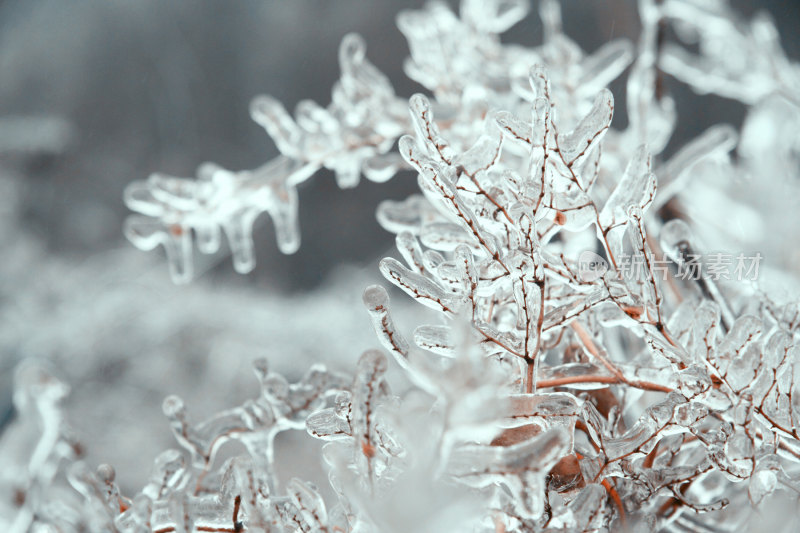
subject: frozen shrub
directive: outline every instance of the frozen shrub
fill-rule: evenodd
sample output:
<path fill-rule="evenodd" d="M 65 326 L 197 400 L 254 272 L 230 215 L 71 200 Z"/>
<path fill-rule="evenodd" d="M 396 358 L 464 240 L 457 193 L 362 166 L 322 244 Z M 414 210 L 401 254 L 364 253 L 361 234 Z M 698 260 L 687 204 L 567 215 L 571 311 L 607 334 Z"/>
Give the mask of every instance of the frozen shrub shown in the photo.
<path fill-rule="evenodd" d="M 164 244 L 175 281 L 190 279 L 193 243 L 204 253 L 217 251 L 224 231 L 238 272 L 253 268 L 252 220 L 265 211 L 273 218 L 281 251 L 292 252 L 299 244 L 296 186 L 322 167 L 333 169 L 340 187 L 355 186 L 361 174 L 380 182 L 405 169 L 416 173 L 421 194 L 379 206 L 377 221 L 395 235 L 399 258 L 384 258 L 379 267 L 386 280 L 439 317 L 406 333 L 392 319 L 388 292 L 381 286 L 366 287 L 363 300 L 384 351 L 365 351 L 350 377 L 316 366 L 294 385 L 255 362 L 261 392 L 253 401 L 193 423 L 179 397 L 167 397 L 163 408 L 182 451 L 168 450 L 156 459 L 152 481 L 133 497 L 121 495 L 109 465 L 92 471 L 77 455 L 57 406 L 65 391 L 41 370 L 21 370 L 17 393 L 22 427 L 41 419 L 42 431 L 32 448 L 27 469 L 10 473 L 17 508 L 13 528 L 50 527 L 63 531 L 423 531 L 743 531 L 776 491 L 800 492 L 800 394 L 796 392 L 800 311 L 797 301 L 779 302 L 755 285 L 761 256 L 706 248 L 730 243 L 730 228 L 698 225 L 693 209 L 736 214 L 742 201 L 720 175 L 750 176 L 757 171 L 764 137 L 781 126 L 781 108 L 796 114 L 798 68 L 781 53 L 774 26 L 763 16 L 744 24 L 722 1 L 640 0 L 642 35 L 637 45 L 616 40 L 587 55 L 562 32 L 558 3 L 541 1 L 544 44 L 532 49 L 501 43 L 499 35 L 528 13 L 526 2 L 463 0 L 459 15 L 439 3 L 397 17 L 411 49 L 405 72 L 431 92 L 403 101 L 367 58 L 361 38 L 346 36 L 339 51 L 342 74 L 327 108 L 303 101 L 293 118 L 269 96 L 256 98 L 250 112 L 273 138 L 282 155 L 255 171 L 234 172 L 203 164 L 196 180 L 155 175 L 128 188 L 125 201 L 138 213 L 127 223 L 127 236 L 142 249 Z M 668 73 L 700 92 L 714 92 L 753 105 L 742 139 L 732 125 L 714 125 L 668 158 L 662 155 L 679 117 L 662 85 Z M 322 442 L 331 487 L 320 489 L 300 479 L 278 480 L 273 463 L 273 440 L 278 432 L 302 428 Z M 613 129 L 614 98 L 606 85 L 627 71 L 628 127 Z M 782 172 L 797 171 L 796 131 L 794 139 L 776 139 Z M 392 363 L 403 370 L 413 387 L 401 395 L 392 392 L 384 376 Z M 663 39 L 667 24 L 682 38 L 699 43 L 697 55 Z M 222 459 L 216 453 L 233 440 L 244 447 Z M 74 493 L 55 481 L 64 471 Z"/>

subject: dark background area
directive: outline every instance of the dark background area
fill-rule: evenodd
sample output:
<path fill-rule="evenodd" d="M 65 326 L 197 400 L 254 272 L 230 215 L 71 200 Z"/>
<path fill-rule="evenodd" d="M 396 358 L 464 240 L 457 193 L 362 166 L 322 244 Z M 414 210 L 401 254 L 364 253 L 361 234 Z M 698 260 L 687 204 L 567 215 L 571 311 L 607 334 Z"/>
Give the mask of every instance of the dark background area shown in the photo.
<path fill-rule="evenodd" d="M 393 22 L 399 9 L 422 6 L 421 0 L 407 2 L 343 0 L 332 2 L 306 0 L 287 2 L 260 0 L 213 1 L 112 1 L 0 0 L 0 118 L 23 115 L 63 117 L 72 127 L 72 140 L 65 153 L 55 156 L 4 153 L 0 162 L 27 177 L 22 208 L 27 227 L 42 238 L 53 253 L 77 257 L 128 244 L 121 237 L 121 224 L 128 211 L 122 203 L 124 185 L 155 171 L 190 177 L 199 163 L 209 160 L 231 169 L 255 168 L 278 153 L 265 132 L 248 118 L 248 103 L 258 93 L 272 94 L 292 110 L 299 100 L 309 98 L 327 105 L 332 85 L 338 77 L 337 46 L 346 32 L 358 32 L 366 38 L 369 59 L 391 78 L 399 95 L 408 96 L 421 89 L 401 72 L 408 46 Z M 374 209 L 382 198 L 402 198 L 415 190 L 415 177 L 403 173 L 385 185 L 363 181 L 355 190 L 338 190 L 330 173 L 324 170 L 300 188 L 300 209 L 303 244 L 297 255 L 283 256 L 277 250 L 268 217 L 261 217 L 255 232 L 259 265 L 253 274 L 239 282 L 264 284 L 292 291 L 313 288 L 340 262 L 368 265 L 393 242 L 374 220 Z M 639 26 L 635 2 L 628 0 L 573 0 L 563 2 L 565 32 L 589 52 L 614 37 L 638 38 Z M 739 124 L 745 114 L 741 106 L 721 98 L 692 95 L 689 89 L 670 80 L 666 84 L 676 98 L 682 120 L 670 149 L 713 123 L 723 121 Z M 800 2 L 733 2 L 746 17 L 758 9 L 767 9 L 776 21 L 789 57 L 800 58 L 797 28 L 800 23 Z M 535 5 L 529 17 L 503 37 L 505 41 L 531 45 L 540 44 L 541 28 Z M 230 261 L 220 257 L 208 275 L 221 279 L 235 276 Z M 624 100 L 624 83 L 612 86 L 618 102 Z M 624 125 L 623 112 L 614 121 Z"/>

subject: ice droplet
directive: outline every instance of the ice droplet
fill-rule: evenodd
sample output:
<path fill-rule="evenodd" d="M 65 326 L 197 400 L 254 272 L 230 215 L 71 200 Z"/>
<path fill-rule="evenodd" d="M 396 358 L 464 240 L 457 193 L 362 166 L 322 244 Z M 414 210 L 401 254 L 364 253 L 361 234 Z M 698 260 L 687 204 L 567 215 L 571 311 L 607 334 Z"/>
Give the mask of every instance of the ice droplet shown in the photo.
<path fill-rule="evenodd" d="M 381 285 L 371 285 L 366 288 L 363 295 L 363 301 L 366 307 L 370 309 L 375 309 L 387 305 L 389 300 L 387 291 Z"/>
<path fill-rule="evenodd" d="M 97 477 L 103 482 L 107 484 L 112 483 L 115 478 L 115 472 L 114 468 L 110 465 L 106 464 L 102 464 L 97 467 Z"/>
<path fill-rule="evenodd" d="M 162 404 L 162 410 L 165 416 L 171 419 L 182 417 L 185 412 L 185 406 L 183 401 L 178 395 L 169 395 L 164 400 Z"/>

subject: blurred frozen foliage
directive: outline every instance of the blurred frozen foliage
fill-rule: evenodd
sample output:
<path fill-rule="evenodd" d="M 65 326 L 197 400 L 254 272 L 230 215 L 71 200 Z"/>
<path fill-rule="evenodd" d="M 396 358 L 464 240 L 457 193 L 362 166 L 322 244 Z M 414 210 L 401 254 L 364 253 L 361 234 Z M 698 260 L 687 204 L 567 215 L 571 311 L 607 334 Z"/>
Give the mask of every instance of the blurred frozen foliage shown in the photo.
<path fill-rule="evenodd" d="M 351 267 L 333 274 L 326 286 L 312 293 L 288 296 L 273 291 L 268 298 L 244 284 L 223 286 L 204 280 L 187 290 L 175 287 L 164 274 L 161 261 L 125 248 L 110 250 L 82 261 L 50 255 L 43 243 L 19 226 L 4 210 L 2 246 L 4 251 L 0 288 L 3 299 L 0 344 L 3 354 L 0 376 L 0 408 L 6 421 L 11 415 L 12 368 L 22 359 L 45 361 L 74 389 L 66 408 L 77 428 L 91 443 L 86 450 L 92 462 L 112 462 L 133 487 L 142 484 L 144 474 L 137 456 L 145 450 L 151 456 L 170 442 L 163 433 L 146 428 L 165 427 L 159 406 L 166 393 L 181 393 L 202 413 L 211 413 L 222 405 L 244 399 L 250 383 L 249 360 L 259 355 L 270 355 L 276 369 L 288 376 L 298 375 L 314 362 L 324 362 L 336 367 L 350 366 L 355 353 L 370 346 L 373 338 L 367 317 L 359 313 L 362 281 L 378 275 Z M 10 200 L 19 182 L 4 176 L 2 201 Z M 306 329 L 304 320 L 315 316 L 330 327 Z"/>
<path fill-rule="evenodd" d="M 267 3 L 49 2 L 0 1 L 0 244 L 0 527 L 12 531 L 617 531 L 791 530 L 800 482 L 797 387 L 800 278 L 800 153 L 796 9 L 775 3 L 776 20 L 722 0 L 567 2 L 536 2 L 541 23 L 523 0 L 463 0 L 459 9 L 418 2 L 396 15 L 394 2 Z M 757 284 L 732 281 L 657 279 L 653 261 L 685 262 L 689 252 L 760 252 L 765 259 Z M 128 185 L 126 235 L 142 249 L 165 245 L 173 279 L 194 284 L 172 286 L 160 258 L 120 244 L 123 186 L 158 169 L 166 172 Z M 588 279 L 582 274 L 579 253 L 600 252 L 609 271 Z M 637 278 L 624 278 L 617 260 L 628 253 L 646 266 Z M 368 267 L 390 245 L 380 227 L 395 235 L 398 256 Z M 254 276 L 232 279 L 224 257 L 230 252 L 234 269 Z M 400 290 L 391 295 L 376 283 L 380 273 Z M 255 221 L 265 210 L 272 221 L 264 232 Z"/>
<path fill-rule="evenodd" d="M 74 389 L 65 408 L 78 433 L 91 443 L 85 450 L 88 462 L 112 462 L 131 488 L 139 486 L 147 479 L 137 455 L 154 455 L 169 443 L 168 435 L 147 429 L 165 426 L 159 406 L 167 393 L 182 393 L 200 413 L 213 413 L 220 405 L 243 400 L 248 392 L 250 360 L 258 355 L 285 354 L 275 359 L 275 369 L 288 376 L 299 375 L 311 364 L 321 362 L 344 368 L 352 364 L 354 346 L 364 350 L 373 343 L 367 316 L 355 312 L 343 313 L 343 309 L 361 310 L 359 294 L 365 279 L 376 279 L 379 274 L 349 265 L 332 272 L 325 286 L 311 293 L 290 295 L 262 286 L 269 298 L 247 285 L 202 280 L 188 290 L 175 287 L 163 273 L 161 261 L 120 246 L 82 258 L 52 253 L 45 242 L 25 225 L 21 210 L 28 184 L 15 170 L 0 168 L 0 233 L 4 261 L 0 267 L 1 325 L 0 417 L 4 428 L 13 415 L 11 400 L 13 369 L 21 360 L 35 360 L 51 369 Z M 19 118 L 15 120 L 15 142 L 3 145 L 4 154 L 21 151 L 20 139 L 36 139 L 23 148 L 32 154 L 63 151 L 66 131 L 60 120 Z M 306 330 L 299 317 L 315 317 L 330 328 Z M 287 316 L 287 321 L 275 321 L 276 316 Z M 46 127 L 46 135 L 35 133 Z"/>
<path fill-rule="evenodd" d="M 333 247 L 353 227 L 375 219 L 371 209 L 354 207 L 386 192 L 359 190 L 360 196 L 340 197 L 339 228 L 319 223 L 316 249 L 287 260 L 268 252 L 260 260 L 264 267 L 253 280 L 231 279 L 220 267 L 190 288 L 177 289 L 165 275 L 159 258 L 140 255 L 121 242 L 122 188 L 136 176 L 155 168 L 189 168 L 203 153 L 214 152 L 232 165 L 253 162 L 271 149 L 246 114 L 246 102 L 266 84 L 285 97 L 303 85 L 317 98 L 325 92 L 309 81 L 335 77 L 335 67 L 324 57 L 315 58 L 323 42 L 335 42 L 356 26 L 393 26 L 394 8 L 387 3 L 365 14 L 357 1 L 328 8 L 300 2 L 282 6 L 247 0 L 230 5 L 148 2 L 58 2 L 0 1 L 0 186 L 2 250 L 2 325 L 0 329 L 0 426 L 11 420 L 12 368 L 23 358 L 50 362 L 55 373 L 73 388 L 67 409 L 86 442 L 91 463 L 113 462 L 127 487 L 140 487 L 148 476 L 137 456 L 142 451 L 152 456 L 169 443 L 169 435 L 149 428 L 165 427 L 159 407 L 165 394 L 181 393 L 203 414 L 243 399 L 250 384 L 249 361 L 257 355 L 285 353 L 275 365 L 279 372 L 299 375 L 314 361 L 347 366 L 372 340 L 367 317 L 359 313 L 362 279 L 377 279 L 378 273 L 362 267 L 386 247 L 375 223 L 361 242 Z M 312 304 L 331 327 L 297 333 L 297 320 L 275 321 L 275 316 L 305 316 Z M 333 191 L 322 189 L 306 199 L 305 219 L 316 221 L 314 203 L 328 202 Z M 320 14 L 317 31 L 304 35 L 295 30 L 311 11 Z M 296 55 L 263 53 L 289 41 Z M 325 284 L 315 295 L 294 294 Z M 306 57 L 307 67 L 292 66 L 297 57 Z M 120 402 L 97 401 L 114 392 Z M 213 271 L 218 260 L 212 259 L 202 269 Z"/>

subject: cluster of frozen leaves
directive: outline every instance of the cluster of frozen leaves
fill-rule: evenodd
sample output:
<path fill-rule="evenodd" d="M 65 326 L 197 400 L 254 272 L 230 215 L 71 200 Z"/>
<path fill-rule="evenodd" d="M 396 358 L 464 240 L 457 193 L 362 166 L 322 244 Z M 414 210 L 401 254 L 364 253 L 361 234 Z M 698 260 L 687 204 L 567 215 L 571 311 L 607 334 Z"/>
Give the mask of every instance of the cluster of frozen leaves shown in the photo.
<path fill-rule="evenodd" d="M 163 407 L 182 449 L 159 455 L 151 482 L 131 500 L 119 492 L 110 466 L 93 471 L 77 458 L 58 408 L 64 388 L 39 370 L 21 373 L 17 404 L 29 426 L 41 421 L 43 432 L 16 487 L 17 524 L 72 530 L 153 531 L 502 531 L 579 532 L 615 530 L 738 531 L 777 490 L 800 493 L 800 402 L 795 367 L 799 362 L 800 304 L 780 303 L 748 284 L 673 277 L 690 255 L 705 251 L 691 224 L 684 192 L 690 183 L 727 172 L 746 174 L 760 139 L 742 139 L 733 126 L 715 125 L 669 157 L 661 157 L 676 124 L 675 104 L 662 87 L 667 73 L 697 89 L 759 105 L 770 99 L 795 110 L 798 68 L 781 53 L 773 25 L 764 16 L 744 25 L 722 1 L 640 0 L 641 42 L 612 41 L 588 56 L 562 32 L 558 3 L 541 1 L 544 45 L 531 49 L 501 43 L 499 35 L 528 13 L 524 0 L 463 0 L 459 16 L 441 3 L 398 16 L 412 51 L 405 72 L 432 93 L 399 100 L 386 78 L 366 60 L 363 42 L 351 35 L 343 40 L 340 57 L 342 76 L 328 108 L 302 102 L 293 118 L 268 96 L 255 100 L 251 113 L 274 139 L 282 155 L 256 171 L 232 172 L 204 164 L 196 181 L 156 175 L 128 189 L 128 206 L 141 213 L 128 223 L 128 237 L 143 249 L 165 244 L 176 281 L 189 278 L 193 232 L 200 252 L 215 252 L 225 231 L 238 271 L 253 268 L 251 223 L 264 210 L 272 216 L 283 252 L 298 247 L 296 186 L 322 166 L 335 170 L 340 186 L 354 186 L 361 175 L 380 182 L 401 169 L 413 169 L 422 194 L 379 206 L 377 221 L 395 236 L 400 259 L 384 258 L 379 268 L 388 281 L 439 316 L 407 335 L 394 325 L 385 287 L 367 287 L 363 298 L 384 351 L 364 352 L 352 377 L 315 367 L 295 385 L 255 363 L 262 393 L 255 399 L 198 423 L 191 421 L 180 398 L 167 397 Z M 273 448 L 277 433 L 300 429 L 321 440 L 331 486 L 322 490 L 297 478 L 281 484 L 275 474 Z M 628 127 L 611 129 L 615 100 L 605 86 L 627 70 Z M 392 360 L 414 386 L 402 396 L 393 395 L 384 377 Z M 664 44 L 665 26 L 699 49 L 694 56 L 677 44 Z M 759 108 L 760 130 L 777 127 L 781 114 Z M 796 168 L 796 139 L 785 146 L 783 169 Z M 78 491 L 54 495 L 65 462 L 67 482 Z M 587 272 L 583 258 L 588 250 L 605 265 Z M 640 266 L 632 275 L 623 268 L 624 257 Z M 243 452 L 216 453 L 234 441 Z M 666 276 L 655 266 L 667 259 L 673 264 Z M 716 201 L 736 210 L 721 189 Z M 733 162 L 728 154 L 737 147 L 744 158 Z"/>

